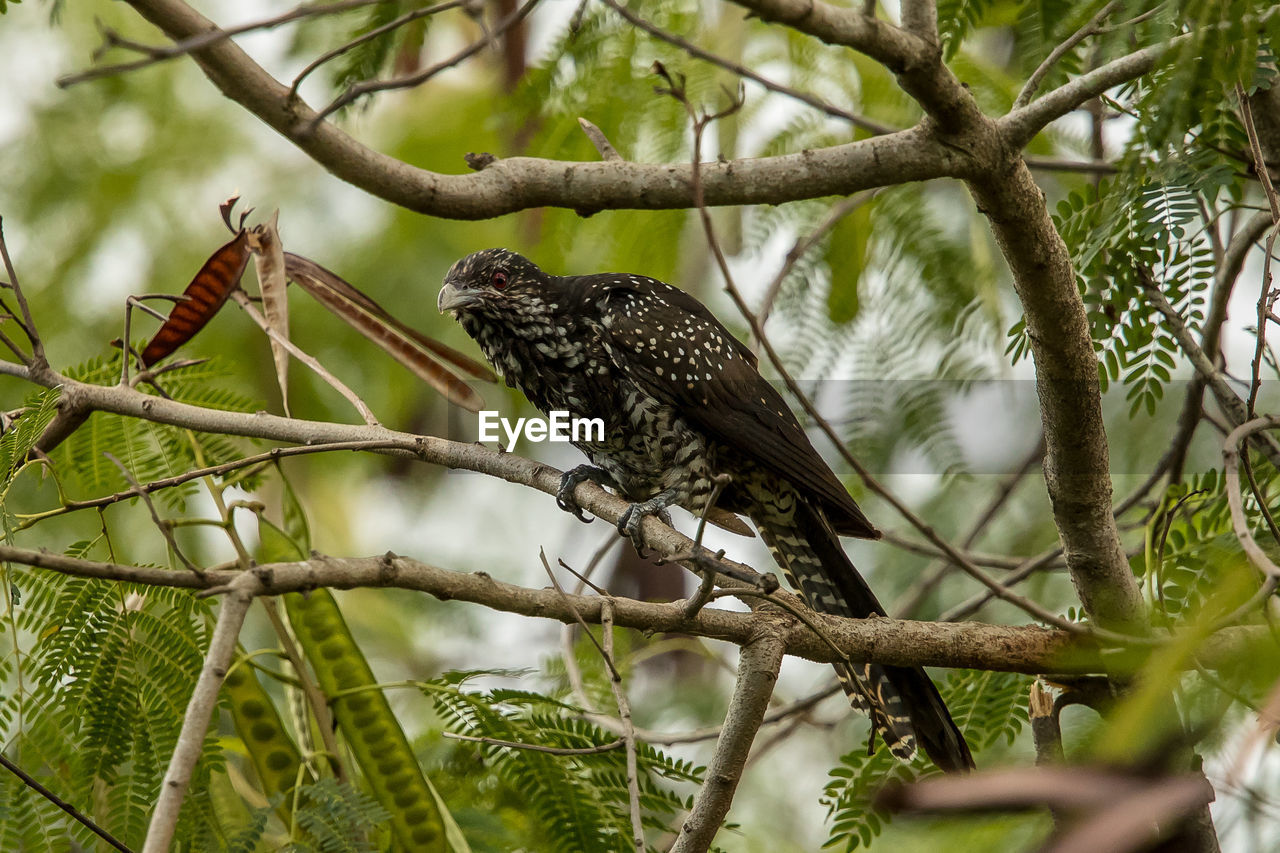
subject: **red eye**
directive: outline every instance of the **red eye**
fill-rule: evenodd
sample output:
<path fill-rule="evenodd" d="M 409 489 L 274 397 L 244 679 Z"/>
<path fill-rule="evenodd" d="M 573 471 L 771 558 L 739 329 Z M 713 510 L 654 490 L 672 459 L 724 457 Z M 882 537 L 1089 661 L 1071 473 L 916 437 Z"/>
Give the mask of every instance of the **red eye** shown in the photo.
<path fill-rule="evenodd" d="M 492 284 L 495 289 L 502 290 L 507 286 L 508 280 L 507 272 L 502 271 L 496 271 L 492 277 Z"/>

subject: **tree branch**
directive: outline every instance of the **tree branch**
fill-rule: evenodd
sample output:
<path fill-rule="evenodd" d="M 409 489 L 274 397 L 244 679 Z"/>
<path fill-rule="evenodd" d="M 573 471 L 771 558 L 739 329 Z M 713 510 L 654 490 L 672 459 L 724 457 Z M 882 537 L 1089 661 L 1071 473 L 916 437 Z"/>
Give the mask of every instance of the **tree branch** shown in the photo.
<path fill-rule="evenodd" d="M 476 174 L 448 175 L 420 169 L 369 148 L 326 121 L 314 126 L 316 113 L 230 41 L 224 40 L 192 52 L 192 56 L 216 87 L 341 179 L 380 198 L 417 212 L 459 219 L 489 218 L 532 207 L 555 206 L 591 213 L 604 209 L 671 209 L 692 207 L 691 165 L 618 162 L 571 162 L 521 157 L 493 161 Z M 915 128 L 866 140 L 788 155 L 709 163 L 702 170 L 707 205 L 770 203 L 849 193 L 874 187 L 959 173 L 964 155 L 939 143 L 926 129 Z M 173 39 L 179 41 L 217 27 L 181 0 L 128 0 L 133 8 Z"/>
<path fill-rule="evenodd" d="M 830 116 L 843 119 L 874 134 L 881 135 L 894 132 L 895 128 L 870 120 L 834 105 L 810 93 L 774 82 L 741 64 L 727 59 L 705 50 L 683 38 L 663 30 L 615 0 L 601 0 L 609 7 L 631 24 L 654 37 L 677 47 L 694 57 L 718 66 L 743 78 L 753 81 L 767 90 L 792 98 Z"/>
<path fill-rule="evenodd" d="M 1116 59 L 1080 76 L 1024 106 L 1014 110 L 997 121 L 1001 134 L 1006 144 L 1020 150 L 1049 123 L 1074 110 L 1082 104 L 1114 87 L 1149 73 L 1174 49 L 1199 35 L 1195 31 L 1171 38 L 1166 41 Z M 1261 25 L 1280 9 L 1273 6 L 1247 23 L 1251 25 Z"/>
<path fill-rule="evenodd" d="M 143 45 L 124 39 L 110 29 L 104 31 L 105 43 L 100 52 L 113 47 L 124 48 L 145 55 L 142 59 L 129 62 L 95 68 L 61 77 L 57 81 L 57 85 L 61 88 L 104 77 L 133 71 L 192 52 L 210 44 L 252 31 L 267 30 L 298 20 L 328 15 L 388 1 L 384 0 L 341 0 L 330 4 L 304 4 L 284 14 L 224 29 L 216 29 L 199 34 L 167 46 Z"/>
<path fill-rule="evenodd" d="M 781 630 L 762 632 L 742 647 L 735 688 L 714 755 L 707 769 L 704 783 L 674 845 L 671 853 L 703 853 L 708 850 L 728 811 L 757 732 L 762 722 L 777 679 L 786 646 Z"/>
<path fill-rule="evenodd" d="M 170 849 L 182 804 L 194 767 L 201 755 L 212 712 L 236 648 L 239 634 L 249 608 L 260 587 L 257 575 L 238 572 L 235 580 L 231 581 L 231 592 L 224 598 L 203 667 L 185 712 L 176 747 L 171 757 L 151 819 L 142 853 L 167 853 Z"/>
<path fill-rule="evenodd" d="M 822 664 L 851 658 L 896 666 L 933 666 L 1028 673 L 1087 674 L 1104 671 L 1095 642 L 1057 630 L 1031 626 L 921 622 L 888 618 L 852 619 L 813 613 L 807 615 L 822 629 L 822 637 L 796 621 L 785 634 L 785 653 Z M 531 589 L 499 581 L 484 573 L 457 573 L 405 557 L 390 555 L 342 558 L 319 555 L 307 561 L 258 565 L 249 572 L 256 580 L 255 595 L 276 595 L 313 589 L 396 588 L 422 591 L 444 601 L 464 601 L 515 614 L 573 623 L 579 618 L 590 624 L 602 623 L 602 598 L 548 589 Z M 777 612 L 755 613 L 704 608 L 691 618 L 685 615 L 680 602 L 654 603 L 614 597 L 614 624 L 647 632 L 686 634 L 743 645 L 759 634 L 761 620 L 778 619 Z M 0 560 L 82 577 L 219 592 L 227 591 L 245 572 L 210 569 L 203 580 L 187 572 L 92 561 L 0 544 Z M 1236 662 L 1248 644 L 1269 638 L 1266 627 L 1222 629 L 1200 648 L 1199 662 L 1210 669 Z"/>
<path fill-rule="evenodd" d="M 917 101 L 944 135 L 985 129 L 988 121 L 969 91 L 954 76 L 942 61 L 941 50 L 935 37 L 929 38 L 928 33 L 915 34 L 847 8 L 833 6 L 819 0 L 731 0 L 766 20 L 785 24 L 830 44 L 852 48 L 880 62 L 893 73 L 904 90 Z M 913 25 L 929 29 L 924 19 L 931 16 L 932 2 L 916 1 L 917 9 L 907 9 L 907 17 Z M 974 154 L 982 153 L 978 140 L 969 140 L 959 145 Z"/>
<path fill-rule="evenodd" d="M 1023 305 L 1033 355 L 1046 448 L 1045 479 L 1072 580 L 1087 612 L 1102 627 L 1141 630 L 1145 623 L 1145 608 L 1122 547 L 1113 513 L 1108 444 L 1103 418 L 1097 363 L 1084 306 L 1068 252 L 1046 209 L 1044 195 L 1020 158 L 1001 171 L 967 183 L 979 208 L 987 217 L 1012 274 L 1014 286 Z"/>
<path fill-rule="evenodd" d="M 1046 75 L 1061 58 L 1087 37 L 1098 32 L 1099 25 L 1120 5 L 1121 0 L 1112 0 L 1101 9 L 1082 27 L 1053 49 L 1029 77 L 1013 104 L 1013 109 L 1018 109 L 1028 104 Z"/>

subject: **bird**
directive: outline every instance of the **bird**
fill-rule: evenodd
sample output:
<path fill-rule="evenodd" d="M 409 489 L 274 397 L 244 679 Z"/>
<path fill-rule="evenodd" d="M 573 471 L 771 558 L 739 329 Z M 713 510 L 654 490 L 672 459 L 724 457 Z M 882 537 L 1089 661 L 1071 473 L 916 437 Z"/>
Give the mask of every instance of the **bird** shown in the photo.
<path fill-rule="evenodd" d="M 612 489 L 630 503 L 617 526 L 640 549 L 640 525 L 647 514 L 668 520 L 672 505 L 701 516 L 716 492 L 715 507 L 749 517 L 790 584 L 812 610 L 843 617 L 876 618 L 887 614 L 846 553 L 838 536 L 878 539 L 880 535 L 815 448 L 779 392 L 759 373 L 756 356 L 692 295 L 654 278 L 623 273 L 556 276 L 511 249 L 493 248 L 472 253 L 451 265 L 438 295 L 438 310 L 455 318 L 508 385 L 519 390 L 545 415 L 555 411 L 604 421 L 604 435 L 574 443 L 590 461 L 563 474 L 556 499 L 561 508 L 585 518 L 573 500 L 575 487 L 588 480 Z M 897 758 L 912 759 L 918 743 L 941 770 L 962 773 L 975 766 L 968 746 L 930 677 L 919 667 L 839 663 L 835 668 L 854 708 L 869 713 L 876 734 Z"/>

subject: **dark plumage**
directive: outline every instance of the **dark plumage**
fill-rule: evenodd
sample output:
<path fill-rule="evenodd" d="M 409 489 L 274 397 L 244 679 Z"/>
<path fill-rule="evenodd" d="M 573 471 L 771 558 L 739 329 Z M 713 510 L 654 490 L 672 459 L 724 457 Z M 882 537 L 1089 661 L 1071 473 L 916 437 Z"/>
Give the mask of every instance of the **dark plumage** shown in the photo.
<path fill-rule="evenodd" d="M 548 275 L 527 259 L 506 249 L 489 249 L 459 260 L 447 274 L 437 306 L 457 319 L 510 386 L 520 389 L 541 411 L 564 410 L 574 416 L 604 419 L 605 441 L 577 444 L 592 462 L 566 474 L 560 493 L 561 505 L 570 510 L 573 488 L 587 478 L 613 488 L 634 504 L 618 527 L 638 543 L 639 523 L 645 514 L 661 514 L 673 504 L 701 514 L 719 474 L 731 475 L 716 506 L 750 517 L 790 582 L 816 611 L 863 618 L 885 612 L 840 545 L 838 534 L 874 539 L 880 536 L 815 449 L 780 395 L 757 371 L 755 356 L 725 329 L 699 301 L 672 286 L 647 277 L 613 273 L 563 277 Z M 867 665 L 836 668 L 854 705 L 869 712 L 883 740 L 896 755 L 909 758 L 917 740 L 941 769 L 956 771 L 972 767 L 969 749 L 923 669 Z"/>

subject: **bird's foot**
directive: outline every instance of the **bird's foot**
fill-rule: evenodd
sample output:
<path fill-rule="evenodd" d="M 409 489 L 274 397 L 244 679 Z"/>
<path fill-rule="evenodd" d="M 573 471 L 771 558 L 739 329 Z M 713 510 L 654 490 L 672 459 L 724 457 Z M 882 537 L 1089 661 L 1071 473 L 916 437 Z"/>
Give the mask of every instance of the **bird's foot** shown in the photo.
<path fill-rule="evenodd" d="M 599 485 L 603 485 L 611 483 L 608 473 L 603 469 L 589 465 L 579 465 L 563 474 L 557 492 L 556 501 L 559 508 L 575 515 L 580 520 L 589 524 L 591 520 L 585 516 L 574 498 L 574 492 L 579 483 L 591 481 Z"/>
<path fill-rule="evenodd" d="M 673 523 L 668 509 L 675 501 L 675 490 L 667 490 L 644 502 L 632 503 L 620 518 L 617 526 L 620 534 L 628 537 L 641 557 L 647 556 L 644 549 L 641 527 L 645 516 L 654 515 L 670 527 Z"/>

